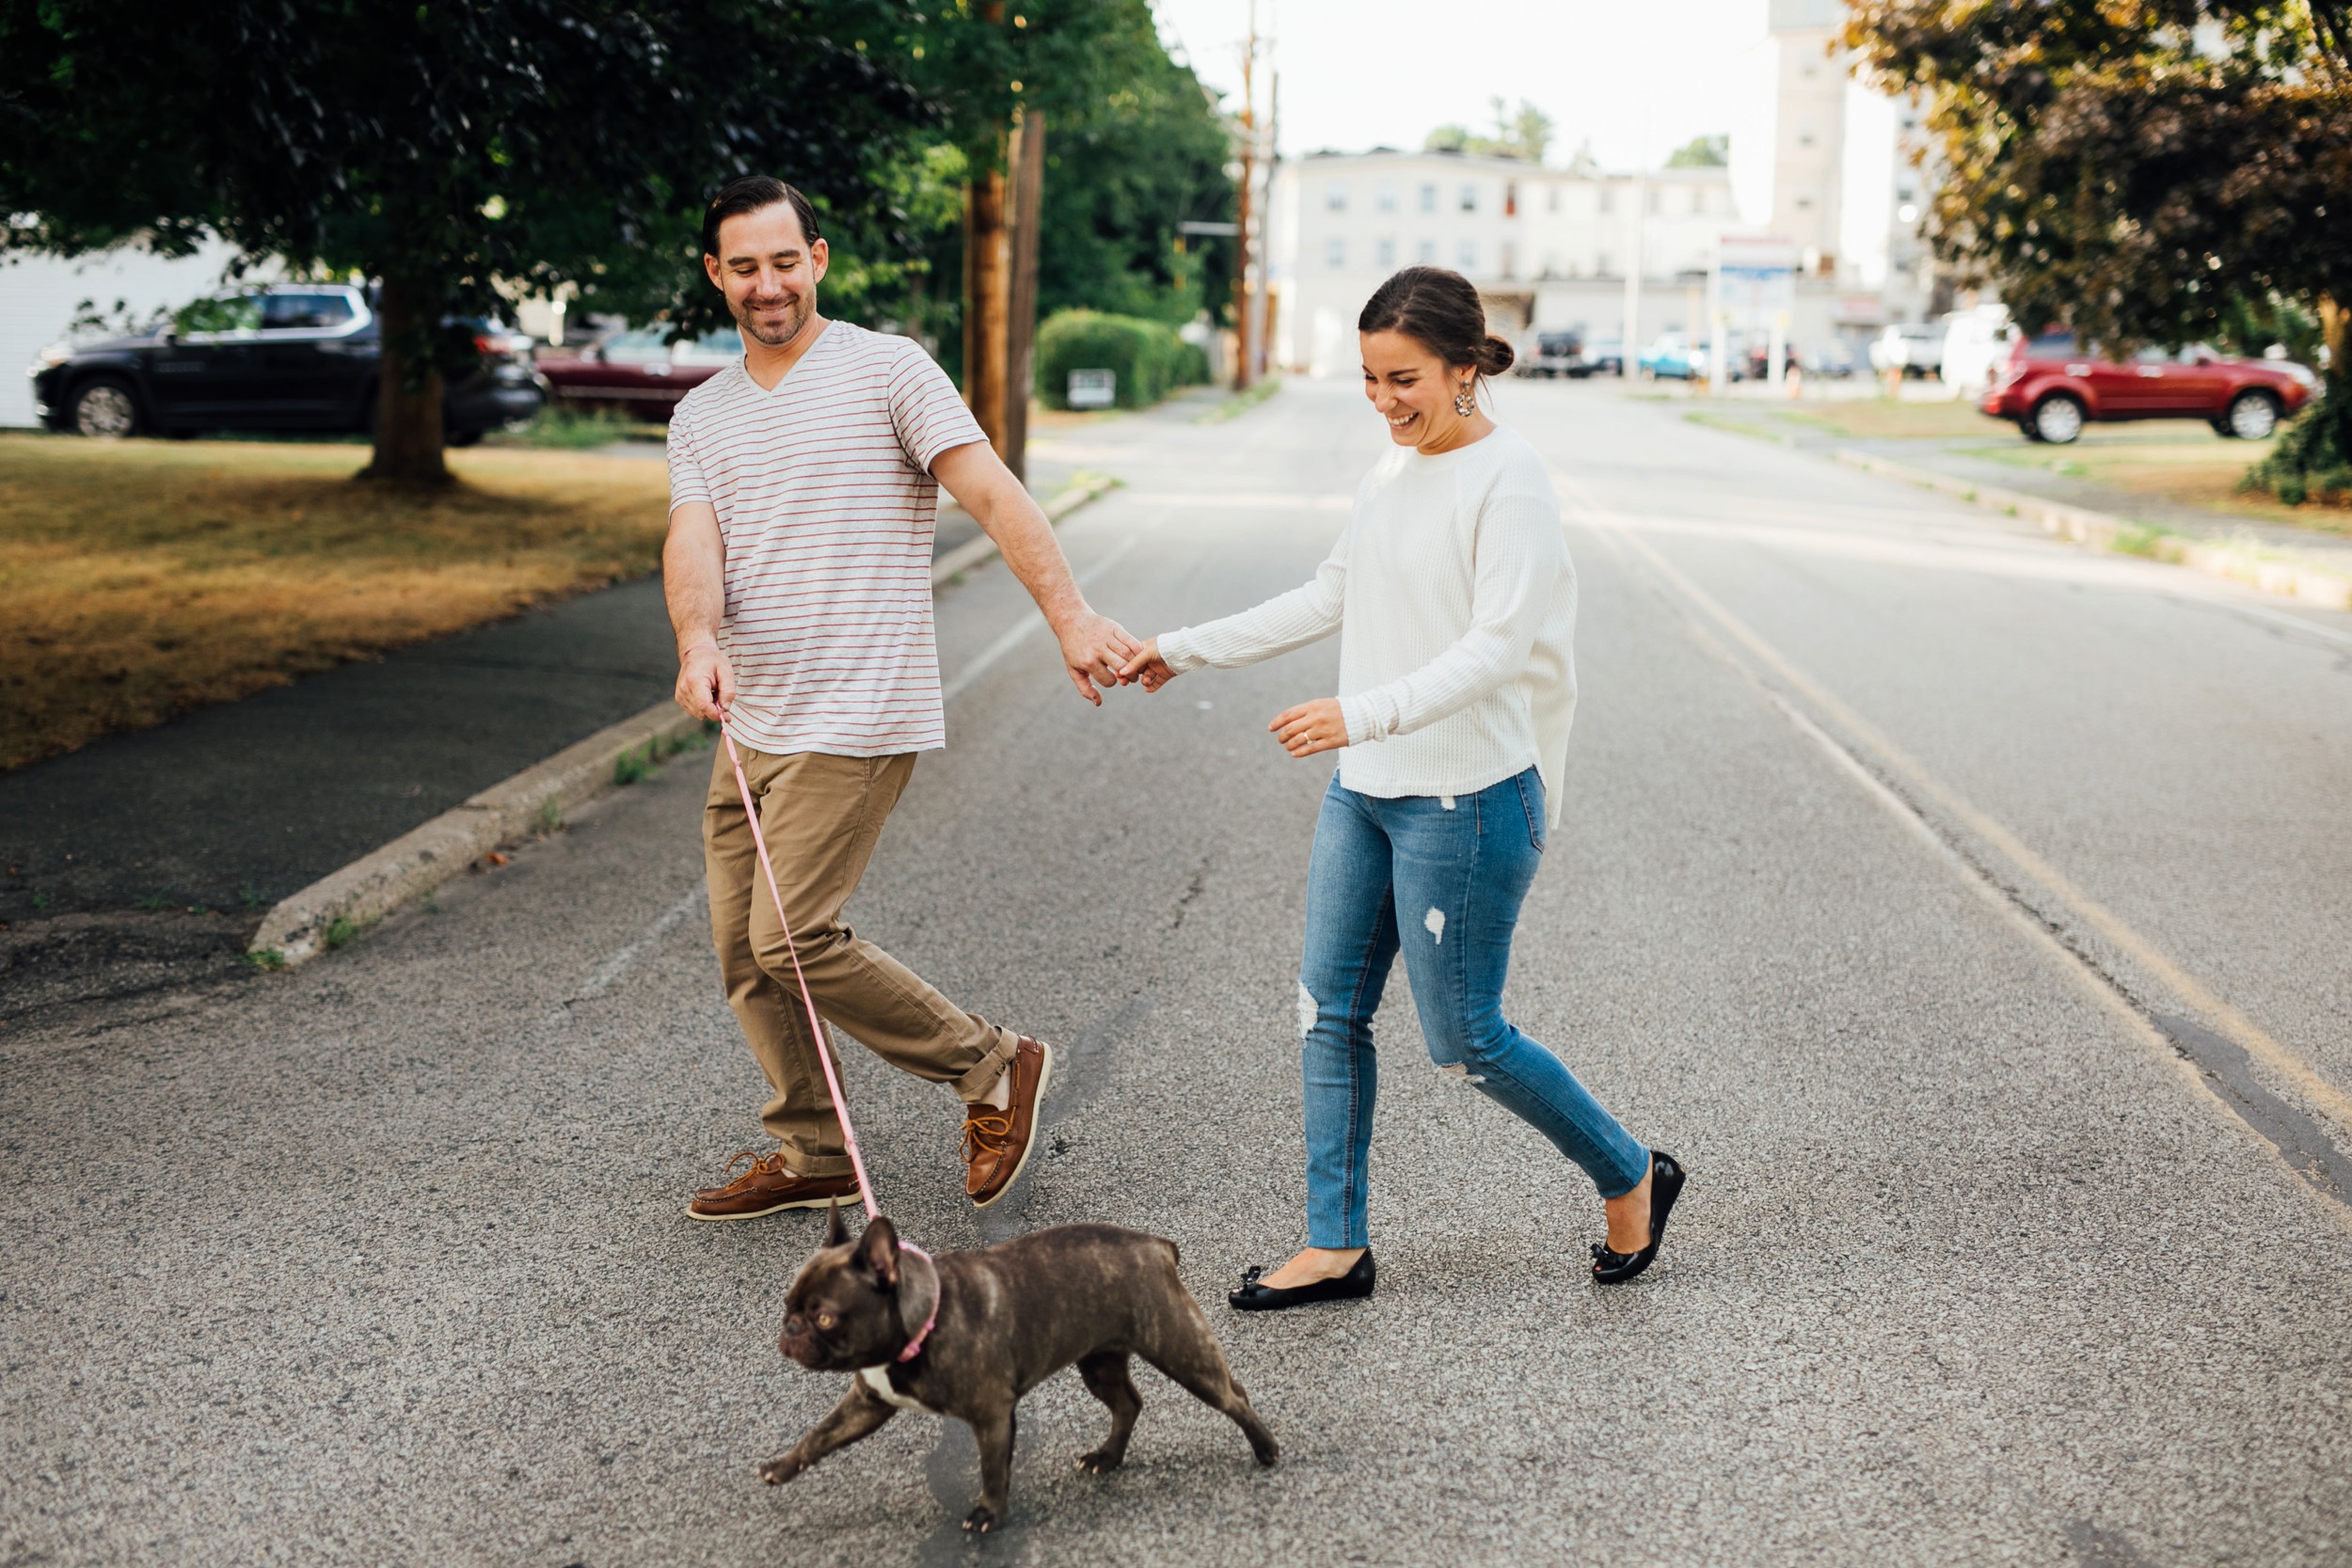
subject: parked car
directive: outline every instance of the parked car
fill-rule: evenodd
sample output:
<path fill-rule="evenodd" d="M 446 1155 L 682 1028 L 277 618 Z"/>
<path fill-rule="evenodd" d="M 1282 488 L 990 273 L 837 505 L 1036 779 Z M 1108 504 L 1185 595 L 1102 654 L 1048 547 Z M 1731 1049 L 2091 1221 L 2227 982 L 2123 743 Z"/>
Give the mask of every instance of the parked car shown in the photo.
<path fill-rule="evenodd" d="M 1612 374 L 1623 376 L 1626 371 L 1622 341 L 1618 337 L 1591 340 L 1583 345 L 1582 356 L 1589 374 Z"/>
<path fill-rule="evenodd" d="M 1844 339 L 1832 338 L 1792 357 L 1806 375 L 1836 379 L 1851 378 L 1857 372 L 1857 361 L 1851 346 Z"/>
<path fill-rule="evenodd" d="M 1908 323 L 1887 325 L 1871 343 L 1868 356 L 1873 369 L 1882 373 L 1898 370 L 1904 377 L 1922 378 L 1940 373 L 1947 326 L 1938 324 Z"/>
<path fill-rule="evenodd" d="M 1581 333 L 1571 330 L 1545 332 L 1537 334 L 1535 352 L 1520 360 L 1515 368 L 1518 373 L 1530 376 L 1553 378 L 1565 376 L 1582 380 L 1593 372 L 1585 359 Z"/>
<path fill-rule="evenodd" d="M 544 355 L 537 363 L 559 404 L 580 409 L 613 408 L 635 420 L 666 423 L 679 399 L 743 355 L 741 341 L 737 329 L 729 327 L 671 345 L 664 328 L 623 331 L 586 347 L 574 356 Z"/>
<path fill-rule="evenodd" d="M 285 283 L 203 298 L 179 309 L 148 333 L 44 351 L 30 372 L 37 415 L 50 428 L 103 439 L 151 433 L 185 436 L 212 430 L 367 432 L 373 427 L 381 332 L 370 290 L 352 285 Z M 477 370 L 444 386 L 445 438 L 453 445 L 471 445 L 485 432 L 536 414 L 548 396 L 517 338 L 500 322 L 469 321 L 480 359 Z"/>
<path fill-rule="evenodd" d="M 1692 380 L 1707 376 L 1708 353 L 1704 346 L 1691 343 L 1681 332 L 1662 332 L 1638 357 L 1637 365 L 1644 377 Z"/>
<path fill-rule="evenodd" d="M 2062 444 L 2075 439 L 2086 422 L 2167 418 L 2201 418 L 2226 437 L 2258 439 L 2270 436 L 2280 420 L 2303 408 L 2319 384 L 2312 371 L 2290 362 L 2225 356 L 2200 343 L 2176 351 L 2150 347 L 2126 363 L 2094 357 L 2069 333 L 2047 333 L 2017 341 L 1979 405 L 1984 414 L 2015 422 L 2030 439 Z"/>

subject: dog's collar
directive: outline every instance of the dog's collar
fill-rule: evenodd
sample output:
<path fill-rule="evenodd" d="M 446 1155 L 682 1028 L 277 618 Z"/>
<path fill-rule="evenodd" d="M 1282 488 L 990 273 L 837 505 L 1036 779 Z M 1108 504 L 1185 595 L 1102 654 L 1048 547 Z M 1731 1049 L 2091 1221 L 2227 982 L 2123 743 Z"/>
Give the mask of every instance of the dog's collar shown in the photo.
<path fill-rule="evenodd" d="M 904 1363 L 912 1360 L 920 1354 L 929 1336 L 937 1324 L 940 1304 L 944 1294 L 943 1284 L 935 1263 L 928 1253 L 915 1244 L 900 1240 L 898 1244 L 902 1251 L 922 1259 L 930 1278 L 930 1301 L 927 1314 L 921 1326 L 896 1357 L 897 1362 Z"/>

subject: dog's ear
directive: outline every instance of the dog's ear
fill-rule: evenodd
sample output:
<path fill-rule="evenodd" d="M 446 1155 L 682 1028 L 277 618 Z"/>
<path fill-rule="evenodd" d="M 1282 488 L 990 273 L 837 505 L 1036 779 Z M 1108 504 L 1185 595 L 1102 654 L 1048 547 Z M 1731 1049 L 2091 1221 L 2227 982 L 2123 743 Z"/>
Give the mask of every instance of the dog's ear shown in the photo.
<path fill-rule="evenodd" d="M 877 1215 L 866 1227 L 859 1242 L 854 1261 L 884 1289 L 894 1289 L 898 1279 L 899 1266 L 899 1248 L 894 1227 L 886 1216 Z"/>
<path fill-rule="evenodd" d="M 828 1247 L 843 1244 L 850 1239 L 841 1213 L 838 1197 L 830 1200 L 828 1207 L 828 1224 L 823 1244 Z"/>

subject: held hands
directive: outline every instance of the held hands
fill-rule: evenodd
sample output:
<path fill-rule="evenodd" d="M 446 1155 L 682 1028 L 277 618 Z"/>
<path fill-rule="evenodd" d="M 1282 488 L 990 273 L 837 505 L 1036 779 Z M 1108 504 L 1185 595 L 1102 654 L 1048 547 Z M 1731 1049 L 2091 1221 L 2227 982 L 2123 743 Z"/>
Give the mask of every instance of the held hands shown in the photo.
<path fill-rule="evenodd" d="M 712 643 L 703 642 L 686 649 L 680 656 L 680 667 L 673 698 L 690 714 L 706 721 L 723 721 L 736 694 L 735 677 L 727 660 Z"/>
<path fill-rule="evenodd" d="M 1053 627 L 1060 643 L 1066 670 L 1079 694 L 1093 705 L 1101 706 L 1100 688 L 1123 684 L 1126 676 L 1122 665 L 1141 655 L 1140 645 L 1120 625 L 1088 609 L 1082 609 L 1057 622 Z"/>
<path fill-rule="evenodd" d="M 1273 720 L 1267 728 L 1295 758 L 1346 747 L 1349 743 L 1345 720 L 1339 700 L 1324 698 L 1288 708 Z M 1157 638 L 1147 641 L 1117 672 L 1120 684 L 1141 684 L 1147 692 L 1157 691 L 1179 674 L 1162 658 Z"/>
<path fill-rule="evenodd" d="M 1175 678 L 1179 673 L 1169 667 L 1161 657 L 1157 637 L 1143 643 L 1118 672 L 1119 684 L 1141 684 L 1147 692 L 1156 691 Z"/>

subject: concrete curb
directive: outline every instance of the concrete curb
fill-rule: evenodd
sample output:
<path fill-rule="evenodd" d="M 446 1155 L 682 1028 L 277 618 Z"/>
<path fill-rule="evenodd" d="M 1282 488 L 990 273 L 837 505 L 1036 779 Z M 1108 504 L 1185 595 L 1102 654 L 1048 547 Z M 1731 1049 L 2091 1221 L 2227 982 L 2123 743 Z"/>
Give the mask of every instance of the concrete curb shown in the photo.
<path fill-rule="evenodd" d="M 1830 454 L 1835 462 L 1921 486 L 2037 523 L 2048 532 L 2098 548 L 2118 549 L 2185 566 L 2210 576 L 2249 584 L 2264 591 L 2323 608 L 2352 610 L 2352 577 L 2265 554 L 2252 541 L 2211 541 L 2139 525 L 2109 515 L 2028 493 L 1982 483 L 1848 449 L 1836 449 Z"/>
<path fill-rule="evenodd" d="M 247 947 L 254 959 L 272 968 L 298 965 L 344 944 L 358 932 L 472 866 L 484 856 L 561 825 L 564 813 L 622 783 L 634 756 L 638 772 L 686 747 L 703 733 L 703 722 L 662 701 L 507 779 L 281 900 L 266 913 Z M 982 536 L 935 561 L 931 578 L 934 590 L 999 553 L 993 541 Z M 1043 507 L 1055 524 L 1120 483 L 1107 476 L 1083 475 Z"/>
<path fill-rule="evenodd" d="M 564 812 L 613 786 L 627 758 L 633 753 L 648 764 L 679 750 L 702 733 L 703 722 L 666 702 L 619 722 L 507 779 L 291 895 L 269 910 L 249 945 L 249 952 L 271 965 L 295 965 L 331 950 L 398 907 L 463 872 L 482 857 L 536 832 L 560 826 Z"/>

